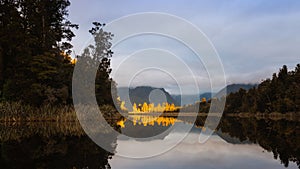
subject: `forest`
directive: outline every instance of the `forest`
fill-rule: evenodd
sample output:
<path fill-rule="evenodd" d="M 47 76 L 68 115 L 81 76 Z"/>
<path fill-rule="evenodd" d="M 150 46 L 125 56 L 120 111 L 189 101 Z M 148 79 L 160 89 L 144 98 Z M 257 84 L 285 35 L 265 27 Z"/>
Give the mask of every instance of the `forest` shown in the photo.
<path fill-rule="evenodd" d="M 282 114 L 291 113 L 295 114 L 300 112 L 300 64 L 297 64 L 294 70 L 288 71 L 286 64 L 281 68 L 278 73 L 274 73 L 272 77 L 264 80 L 256 86 L 247 90 L 241 88 L 238 92 L 231 93 L 226 96 L 226 101 L 224 112 L 226 114 L 232 113 L 236 114 L 241 113 L 249 113 L 253 114 L 258 113 L 263 113 L 267 114 L 274 113 L 280 113 Z M 203 113 L 207 113 L 209 110 L 211 102 L 211 98 L 210 100 L 206 101 L 197 102 L 192 105 L 184 106 L 180 111 L 186 112 L 190 112 L 197 111 Z M 225 98 L 218 98 L 214 97 L 213 99 L 220 100 Z"/>
<path fill-rule="evenodd" d="M 99 49 L 99 43 L 92 44 L 84 50 L 82 54 L 76 56 L 76 60 L 71 58 L 72 48 L 71 40 L 76 35 L 72 32 L 80 26 L 68 20 L 68 7 L 70 4 L 70 0 L 50 1 L 22 0 L 1 0 L 0 13 L 0 94 L 1 102 L 19 103 L 37 107 L 48 105 L 72 105 L 72 77 L 74 66 L 76 61 L 85 58 L 89 58 L 93 62 L 99 63 L 99 66 L 96 78 L 96 82 L 97 100 L 99 104 L 113 104 L 110 90 L 112 81 L 109 75 L 111 71 L 110 66 L 110 58 L 112 55 L 110 48 L 110 41 L 113 35 L 103 30 L 104 25 L 97 22 L 93 22 L 93 27 L 89 31 L 94 40 L 98 40 L 101 36 L 102 44 L 106 44 L 103 49 Z M 91 48 L 97 48 L 98 53 L 91 53 Z"/>
<path fill-rule="evenodd" d="M 241 88 L 238 92 L 229 94 L 227 97 L 226 102 L 225 113 L 236 113 L 245 112 L 254 113 L 258 112 L 263 113 L 271 113 L 275 112 L 282 113 L 295 113 L 300 111 L 300 64 L 296 65 L 295 70 L 288 71 L 286 64 L 280 69 L 278 73 L 274 73 L 271 79 L 267 79 L 262 81 L 257 87 L 252 88 L 247 91 Z"/>

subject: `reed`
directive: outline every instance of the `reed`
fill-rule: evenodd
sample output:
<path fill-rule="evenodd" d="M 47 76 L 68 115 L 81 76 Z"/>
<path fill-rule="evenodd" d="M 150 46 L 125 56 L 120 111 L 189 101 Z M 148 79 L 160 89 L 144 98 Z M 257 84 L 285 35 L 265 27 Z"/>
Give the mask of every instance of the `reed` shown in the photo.
<path fill-rule="evenodd" d="M 26 122 L 41 122 L 45 121 L 50 122 L 50 121 L 55 122 L 71 122 L 78 121 L 74 107 L 71 105 L 60 105 L 56 106 L 50 105 L 46 105 L 38 107 L 31 106 L 29 105 L 25 105 L 20 102 L 0 102 L 0 122 L 21 122 L 19 121 Z M 99 108 L 104 111 L 101 111 L 104 116 L 109 118 L 111 117 L 114 119 L 118 118 L 119 116 L 115 108 L 111 106 L 107 105 L 104 105 L 99 107 Z"/>

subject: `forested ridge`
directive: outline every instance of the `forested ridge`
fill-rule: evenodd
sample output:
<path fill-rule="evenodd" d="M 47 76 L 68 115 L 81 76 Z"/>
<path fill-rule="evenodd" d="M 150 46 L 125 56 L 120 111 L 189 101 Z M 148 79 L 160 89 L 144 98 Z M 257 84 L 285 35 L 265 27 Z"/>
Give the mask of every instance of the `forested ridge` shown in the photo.
<path fill-rule="evenodd" d="M 300 64 L 297 64 L 294 70 L 288 71 L 286 64 L 280 69 L 278 73 L 274 73 L 272 77 L 262 81 L 257 87 L 252 88 L 247 91 L 241 88 L 238 92 L 229 94 L 226 99 L 225 113 L 238 113 L 243 112 L 258 113 L 256 112 L 264 113 L 268 113 L 277 112 L 281 113 L 294 112 L 300 112 Z"/>
<path fill-rule="evenodd" d="M 272 77 L 264 80 L 258 85 L 253 87 L 248 90 L 242 88 L 237 92 L 231 93 L 226 96 L 226 102 L 224 110 L 224 114 L 235 113 L 263 113 L 267 114 L 272 113 L 296 113 L 300 112 L 300 64 L 297 64 L 294 70 L 288 71 L 286 64 L 280 69 L 278 73 L 274 73 Z M 183 112 L 192 112 L 197 111 L 203 113 L 208 113 L 210 108 L 211 99 L 207 101 L 197 102 L 191 105 L 185 106 L 180 110 Z M 219 98 L 215 97 L 214 99 L 220 100 L 225 98 L 223 97 Z"/>

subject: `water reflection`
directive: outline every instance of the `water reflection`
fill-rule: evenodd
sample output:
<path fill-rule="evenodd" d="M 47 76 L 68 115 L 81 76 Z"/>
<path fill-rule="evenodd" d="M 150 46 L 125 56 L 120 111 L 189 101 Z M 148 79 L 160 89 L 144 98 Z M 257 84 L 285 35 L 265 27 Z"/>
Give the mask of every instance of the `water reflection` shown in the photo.
<path fill-rule="evenodd" d="M 226 161 L 231 161 L 232 166 L 228 168 L 241 168 L 241 163 L 252 167 L 247 168 L 285 168 L 283 167 L 296 168 L 300 166 L 299 161 L 300 158 L 299 143 L 300 138 L 299 133 L 299 120 L 290 120 L 278 119 L 274 120 L 270 119 L 242 118 L 237 118 L 231 117 L 229 118 L 223 118 L 215 133 L 215 138 L 208 143 L 212 147 L 200 146 L 203 149 L 210 149 L 219 148 L 214 153 L 210 152 L 201 152 L 203 153 L 214 154 L 219 157 L 218 153 L 222 154 L 228 158 Z M 138 157 L 138 154 L 145 154 L 145 152 L 153 152 L 154 147 L 161 147 L 163 145 L 167 145 L 182 134 L 180 130 L 170 133 L 162 138 L 141 143 L 138 139 L 133 140 L 123 139 L 121 136 L 118 140 L 117 152 L 130 152 Z M 143 128 L 131 133 L 141 133 L 141 131 L 148 131 L 147 126 L 155 124 L 157 126 L 167 126 L 177 123 L 181 123 L 184 125 L 188 125 L 192 123 L 193 118 L 187 116 L 180 121 L 172 117 L 153 117 L 137 116 L 131 121 L 122 121 L 123 129 L 130 128 L 133 126 L 144 126 Z M 197 141 L 200 131 L 206 129 L 202 127 L 204 125 L 205 118 L 199 116 L 192 130 L 194 134 L 193 139 L 185 140 L 186 141 Z M 236 145 L 229 151 L 221 152 L 222 148 L 228 148 L 228 145 Z M 169 154 L 173 159 L 172 150 L 168 153 L 164 154 L 161 158 L 166 158 Z M 199 154 L 193 158 L 195 158 L 195 162 L 206 160 L 199 158 Z M 217 140 L 225 141 L 228 144 L 219 144 L 219 142 L 213 142 Z M 215 161 L 215 168 L 218 164 L 219 158 L 213 158 Z M 198 147 L 196 143 L 188 147 Z M 183 155 L 189 154 L 191 152 L 179 153 Z M 161 168 L 166 168 L 171 167 L 162 165 Z M 265 154 L 262 157 L 257 155 L 261 153 Z M 210 168 L 208 165 L 201 167 L 205 168 Z M 120 158 L 113 158 L 112 162 Z M 242 155 L 247 153 L 247 157 Z M 269 158 L 263 158 L 263 157 L 265 155 Z M 188 166 L 194 164 L 185 164 Z M 253 152 L 252 149 L 258 150 Z M 164 123 L 170 125 L 162 125 Z M 176 155 L 173 160 L 176 160 Z M 188 149 L 186 146 L 184 150 Z"/>
<path fill-rule="evenodd" d="M 298 120 L 292 121 L 282 120 L 260 119 L 259 120 L 252 118 L 224 118 L 219 126 L 223 133 L 228 133 L 228 136 L 238 138 L 240 142 L 246 141 L 258 144 L 268 152 L 272 152 L 275 159 L 279 158 L 281 162 L 285 167 L 289 166 L 289 162 L 295 162 L 300 168 L 300 147 L 299 143 L 300 137 L 300 124 Z"/>
<path fill-rule="evenodd" d="M 162 138 L 169 134 L 169 133 L 175 122 L 180 122 L 174 117 L 167 117 L 157 116 L 137 115 L 133 115 L 128 117 L 128 119 L 123 119 L 117 122 L 117 123 L 121 128 L 121 133 L 126 136 L 136 138 L 141 138 L 137 140 L 143 140 L 146 138 L 151 138 L 153 137 L 158 138 Z"/>
<path fill-rule="evenodd" d="M 174 125 L 176 121 L 177 122 L 181 122 L 174 117 L 152 116 L 144 115 L 130 115 L 128 119 L 132 122 L 133 126 L 139 125 L 148 126 L 156 126 L 154 125 L 163 126 L 167 126 Z M 121 128 L 125 128 L 125 122 L 128 120 L 124 118 L 117 122 L 118 126 L 119 124 Z"/>
<path fill-rule="evenodd" d="M 169 168 L 176 169 L 199 169 L 197 168 L 206 169 L 218 168 L 227 169 L 251 169 L 255 168 L 268 169 L 278 169 L 285 168 L 279 162 L 274 160 L 271 153 L 264 152 L 264 149 L 257 145 L 253 144 L 232 144 L 225 141 L 217 135 L 213 135 L 204 145 L 197 142 L 199 135 L 199 131 L 190 133 L 186 139 L 176 147 L 166 153 L 150 158 L 140 160 L 134 159 L 123 158 L 119 156 L 114 156 L 109 162 L 113 169 L 136 169 L 141 168 L 146 169 L 150 169 L 154 168 L 159 169 L 165 169 Z M 118 140 L 118 146 L 116 150 L 125 149 L 120 151 L 137 151 L 140 149 L 139 144 L 135 144 L 135 149 L 132 149 L 132 144 L 137 142 L 130 140 Z M 148 144 L 153 146 L 161 144 L 161 140 L 155 140 Z M 291 164 L 288 168 L 297 168 L 296 164 Z M 176 134 L 167 137 L 172 138 L 177 137 Z M 149 151 L 151 151 L 151 147 L 149 146 Z"/>
<path fill-rule="evenodd" d="M 13 168 L 16 169 L 32 169 L 36 168 L 43 169 L 68 169 L 97 168 L 110 168 L 108 161 L 113 155 L 99 147 L 86 136 L 78 123 L 30 123 L 26 124 L 0 124 L 1 130 L 0 137 L 1 141 L 0 148 L 1 152 L 0 157 L 0 167 L 7 169 Z M 113 140 L 102 140 L 115 149 L 116 138 Z M 103 138 L 111 138 L 113 137 L 108 137 L 109 133 L 104 132 L 98 134 L 101 134 Z"/>
<path fill-rule="evenodd" d="M 280 120 L 245 118 L 223 118 L 215 133 L 211 139 L 204 144 L 198 143 L 199 132 L 206 129 L 202 127 L 206 117 L 198 117 L 196 122 L 191 132 L 185 140 L 173 149 L 160 156 L 139 160 L 124 158 L 117 156 L 118 152 L 123 152 L 130 151 L 139 154 L 140 150 L 149 149 L 149 151 L 166 143 L 171 142 L 183 134 L 179 127 L 186 125 L 193 125 L 190 117 L 183 118 L 179 120 L 174 117 L 135 116 L 134 115 L 128 120 L 121 120 L 117 122 L 120 127 L 119 129 L 123 134 L 142 137 L 149 136 L 166 131 L 175 124 L 177 125 L 172 132 L 167 132 L 161 137 L 143 143 L 138 139 L 125 139 L 121 137 L 111 136 L 109 132 L 102 130 L 99 134 L 105 143 L 115 151 L 115 154 L 110 153 L 104 150 L 91 141 L 84 133 L 79 123 L 14 123 L 0 124 L 0 168 L 95 168 L 110 168 L 110 166 L 115 169 L 122 168 L 196 168 L 228 168 L 232 169 L 239 168 L 299 168 L 300 150 L 299 140 L 300 140 L 299 120 Z"/>

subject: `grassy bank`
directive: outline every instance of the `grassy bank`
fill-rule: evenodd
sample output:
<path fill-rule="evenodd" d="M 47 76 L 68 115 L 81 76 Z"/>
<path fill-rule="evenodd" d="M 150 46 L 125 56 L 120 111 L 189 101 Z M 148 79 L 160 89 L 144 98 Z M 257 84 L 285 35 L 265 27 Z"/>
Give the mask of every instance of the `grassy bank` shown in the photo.
<path fill-rule="evenodd" d="M 51 122 L 49 121 L 58 122 L 73 122 L 78 121 L 74 107 L 71 105 L 60 105 L 58 106 L 46 105 L 39 107 L 35 107 L 28 105 L 23 104 L 19 102 L 0 102 L 0 122 L 40 122 L 44 121 Z M 115 118 L 113 119 L 119 118 L 119 114 L 115 109 L 115 108 L 109 105 L 104 105 L 99 107 L 102 113 L 105 118 Z"/>

